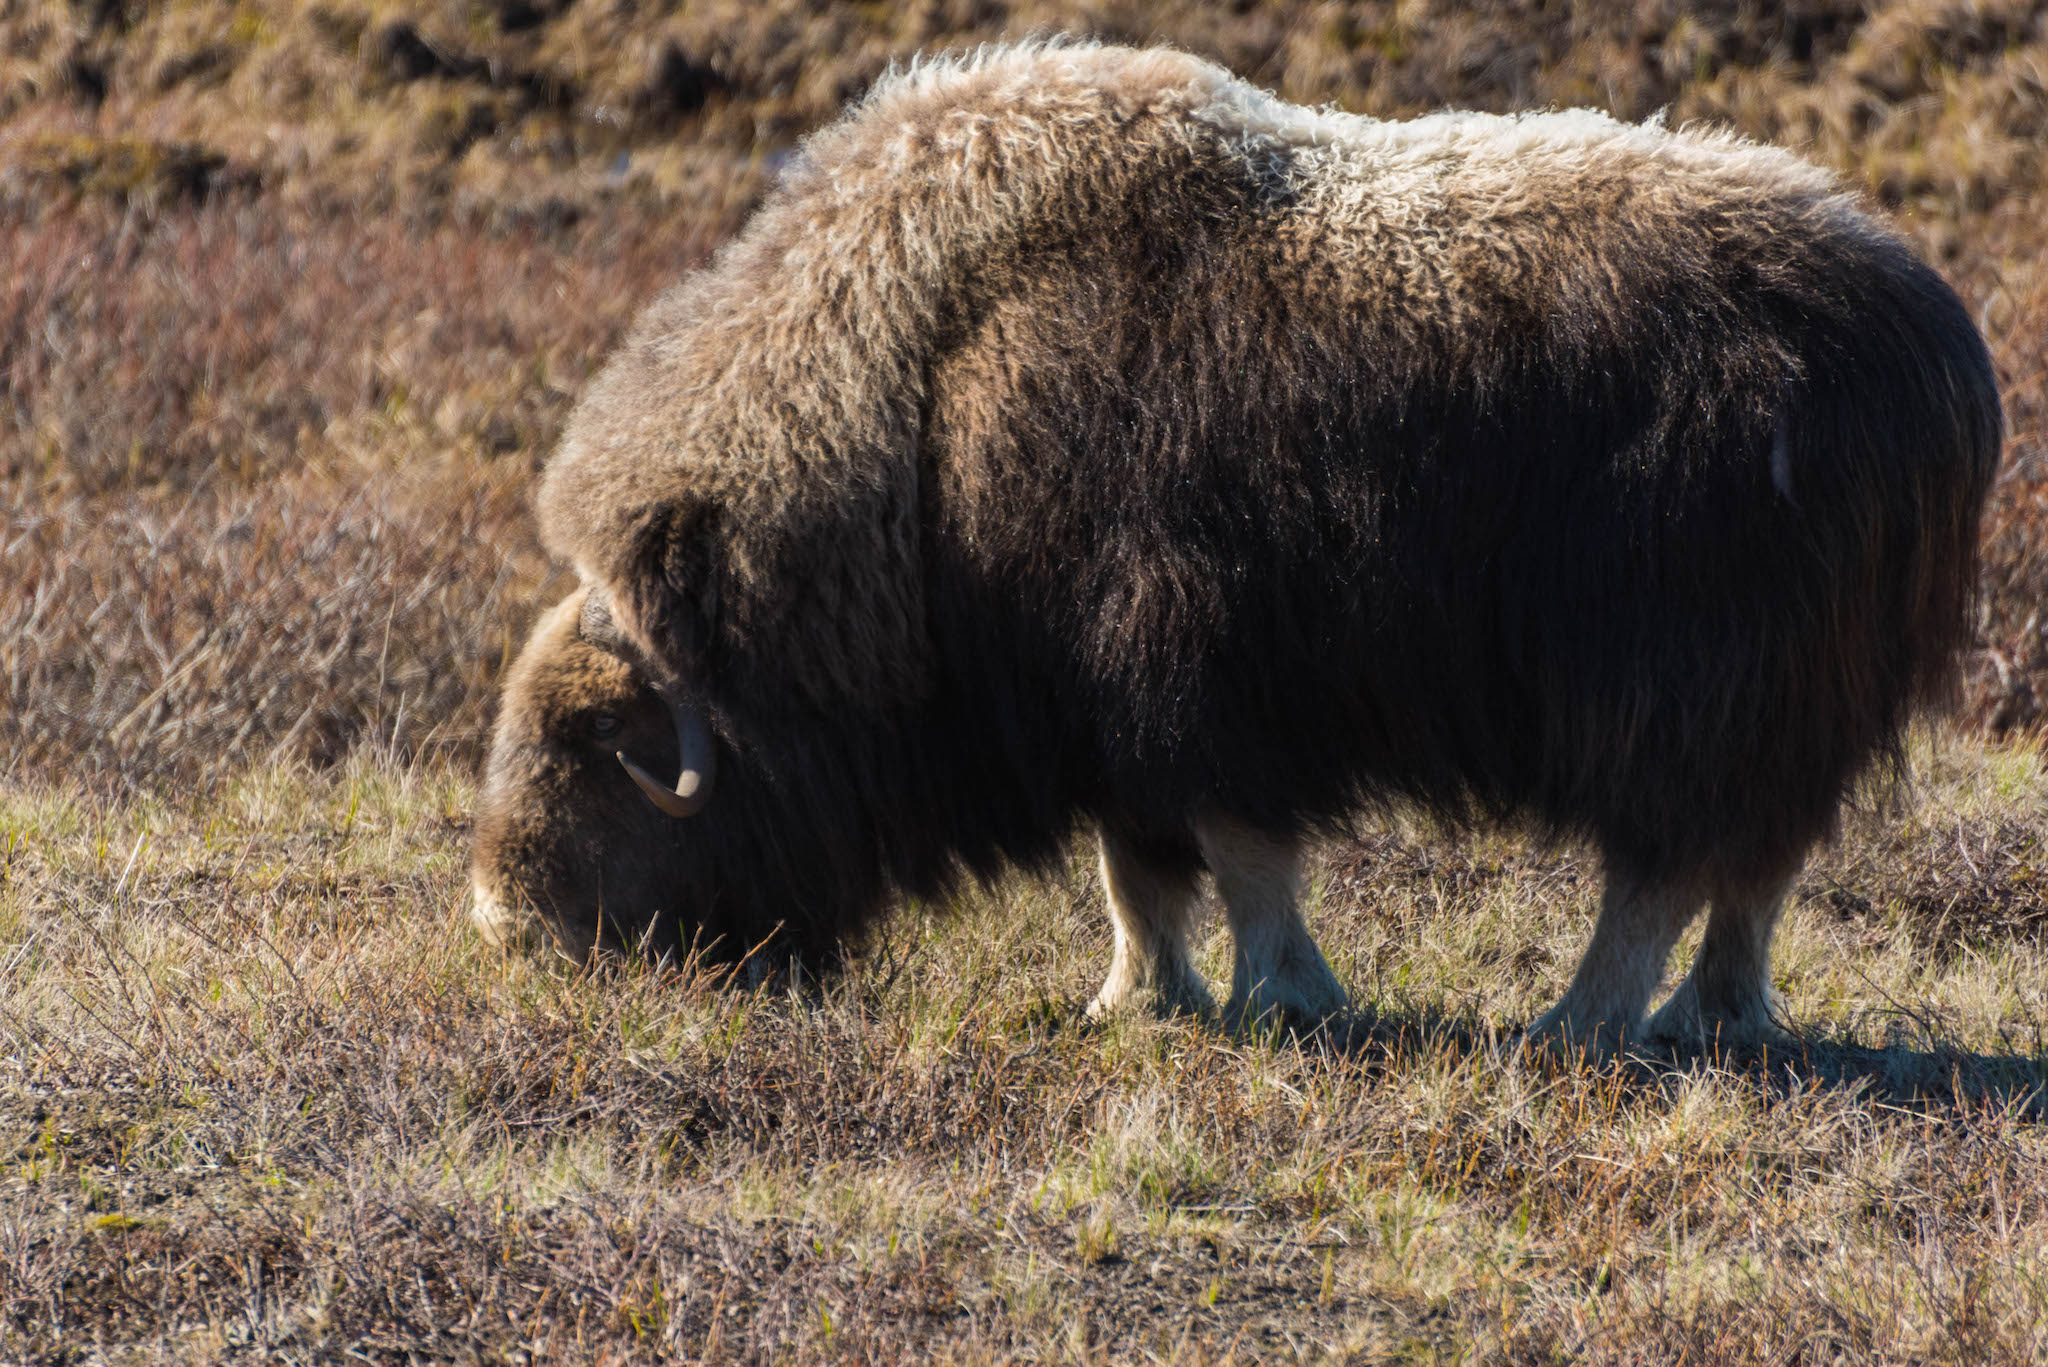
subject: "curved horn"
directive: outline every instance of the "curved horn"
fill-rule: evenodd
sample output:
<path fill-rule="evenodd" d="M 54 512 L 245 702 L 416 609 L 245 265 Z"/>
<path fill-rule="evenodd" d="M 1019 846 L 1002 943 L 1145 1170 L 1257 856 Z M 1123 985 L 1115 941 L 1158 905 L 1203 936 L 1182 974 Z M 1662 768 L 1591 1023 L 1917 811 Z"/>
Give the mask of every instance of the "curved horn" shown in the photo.
<path fill-rule="evenodd" d="M 670 707 L 679 745 L 680 772 L 672 791 L 621 751 L 615 755 L 634 782 L 657 807 L 669 816 L 680 819 L 695 815 L 708 801 L 715 772 L 715 743 L 702 714 L 681 704 L 671 703 Z"/>

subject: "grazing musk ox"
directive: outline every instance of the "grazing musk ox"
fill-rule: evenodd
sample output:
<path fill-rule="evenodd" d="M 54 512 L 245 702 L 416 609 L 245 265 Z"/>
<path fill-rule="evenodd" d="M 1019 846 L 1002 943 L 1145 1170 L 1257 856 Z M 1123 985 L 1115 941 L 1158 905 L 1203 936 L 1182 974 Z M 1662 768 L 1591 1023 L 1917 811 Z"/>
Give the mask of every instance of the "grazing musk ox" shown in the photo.
<path fill-rule="evenodd" d="M 1535 1030 L 1604 1047 L 1640 1033 L 1669 948 L 1703 904 L 1712 910 L 1696 965 L 1647 1032 L 1753 1040 L 1773 1032 L 1767 949 L 1790 882 L 1860 773 L 1896 763 L 1908 715 L 1944 694 L 1966 626 L 1978 524 L 2002 421 L 1983 343 L 1949 289 L 1819 169 L 1732 136 L 1625 125 L 1588 112 L 1379 121 L 1290 106 L 1186 54 L 1058 44 L 996 49 L 895 74 L 805 146 L 737 239 L 649 309 L 577 410 L 537 496 L 544 539 L 585 585 L 541 622 L 509 681 L 478 816 L 476 917 L 501 931 L 531 911 L 572 951 L 629 942 L 829 955 L 899 893 L 939 895 L 963 875 L 1051 864 L 1078 821 L 1097 829 L 1116 955 L 1096 1006 L 1206 1007 L 1186 944 L 1201 872 L 1213 874 L 1236 944 L 1230 1012 L 1322 1017 L 1345 999 L 1296 910 L 1302 838 L 1394 801 L 1458 822 L 1503 818 L 1596 844 L 1608 875 L 1596 935 L 1564 997 Z"/>

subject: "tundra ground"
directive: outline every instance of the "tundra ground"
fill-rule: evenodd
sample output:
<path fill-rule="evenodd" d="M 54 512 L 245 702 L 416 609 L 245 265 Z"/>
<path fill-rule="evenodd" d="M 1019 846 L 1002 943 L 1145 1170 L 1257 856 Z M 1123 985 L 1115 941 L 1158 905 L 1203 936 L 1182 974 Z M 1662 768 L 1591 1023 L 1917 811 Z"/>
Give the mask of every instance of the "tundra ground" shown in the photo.
<path fill-rule="evenodd" d="M 1583 854 L 1373 822 L 1320 859 L 1311 921 L 1360 1007 L 1341 1041 L 1234 1036 L 1197 1021 L 1088 1023 L 1080 1010 L 1108 962 L 1108 932 L 1085 858 L 1050 885 L 1016 882 L 944 907 L 907 907 L 837 981 L 743 991 L 658 965 L 594 971 L 484 947 L 462 920 L 464 777 L 360 757 L 337 771 L 270 773 L 203 804 L 98 802 L 17 785 L 0 794 L 0 1027 L 14 1042 L 0 1069 L 0 1357 L 40 1363 L 289 1361 L 1354 1361 L 2037 1362 L 2048 1349 L 2048 786 L 2039 752 L 1949 738 L 1919 747 L 1923 779 L 1906 809 L 1860 816 L 1807 874 L 1778 944 L 1777 979 L 1806 1043 L 1768 1056 L 1641 1055 L 1605 1068 L 1517 1054 L 1514 1030 L 1559 992 L 1589 928 L 1597 873 Z"/>

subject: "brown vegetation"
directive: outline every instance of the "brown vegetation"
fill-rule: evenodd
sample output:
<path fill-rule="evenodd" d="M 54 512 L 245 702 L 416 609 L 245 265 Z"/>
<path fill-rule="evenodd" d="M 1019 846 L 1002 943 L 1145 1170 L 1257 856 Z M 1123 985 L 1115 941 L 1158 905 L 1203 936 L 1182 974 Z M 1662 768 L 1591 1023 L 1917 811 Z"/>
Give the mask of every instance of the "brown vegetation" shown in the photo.
<path fill-rule="evenodd" d="M 1780 942 L 1780 981 L 1815 1044 L 1801 1058 L 1657 1059 L 1595 1070 L 1512 1064 L 1503 1031 L 1557 992 L 1589 924 L 1593 873 L 1574 855 L 1376 827 L 1327 865 L 1314 929 L 1371 1018 L 1332 1051 L 1187 1027 L 1078 1022 L 1108 952 L 1086 875 L 905 916 L 821 994 L 722 993 L 645 968 L 589 977 L 485 951 L 459 923 L 467 785 L 502 666 L 536 608 L 563 589 L 533 543 L 526 491 L 569 406 L 637 305 L 733 230 L 792 141 L 913 50 L 1036 30 L 1183 43 L 1297 99 L 1395 116 L 1453 101 L 1497 110 L 1555 103 L 1722 120 L 1830 163 L 1902 221 L 1977 310 L 2000 364 L 2012 435 L 1993 516 L 1969 719 L 1997 734 L 2041 725 L 2048 692 L 2048 5 L 1991 0 L 1538 4 L 921 0 L 900 6 L 817 0 L 137 3 L 0 3 L 0 986 L 0 1359 L 32 1361 L 998 1360 L 2039 1361 L 2048 1350 L 2048 1153 L 2041 1136 L 2046 809 L 2038 750 L 1948 741 L 1912 813 L 1861 823 L 1807 876 Z"/>
<path fill-rule="evenodd" d="M 635 302 L 707 248 L 708 235 L 635 228 L 495 235 L 254 203 L 220 203 L 161 219 L 91 203 L 0 209 L 15 268 L 0 292 L 0 749 L 15 772 L 65 775 L 116 765 L 128 781 L 217 776 L 285 754 L 332 760 L 371 736 L 404 749 L 475 755 L 497 675 L 544 574 L 529 526 L 527 483 L 567 405 Z"/>
<path fill-rule="evenodd" d="M 1971 664 L 1970 715 L 1997 731 L 2034 724 L 2048 695 L 2042 405 L 2048 380 L 2048 275 L 2039 266 L 2048 198 L 2048 7 L 2013 3 L 1550 7 L 1407 4 L 824 4 L 822 0 L 629 7 L 547 0 L 393 7 L 266 0 L 226 7 L 41 2 L 0 14 L 0 456 L 0 750 L 8 773 L 214 779 L 279 752 L 332 757 L 367 735 L 474 759 L 503 650 L 543 594 L 521 492 L 583 382 L 637 305 L 734 228 L 789 144 L 908 53 L 1032 30 L 1180 42 L 1301 100 L 1395 116 L 1450 102 L 1496 109 L 1591 102 L 1626 116 L 1717 119 L 1834 164 L 1904 221 L 1979 310 L 1997 352 L 2013 419 L 2012 455 L 1993 521 L 1982 649 Z M 237 572 L 262 585 L 295 576 L 309 518 L 351 546 L 295 594 L 242 594 Z M 201 614 L 168 588 L 174 574 L 220 585 L 220 607 Z M 280 680 L 258 640 L 340 672 Z"/>

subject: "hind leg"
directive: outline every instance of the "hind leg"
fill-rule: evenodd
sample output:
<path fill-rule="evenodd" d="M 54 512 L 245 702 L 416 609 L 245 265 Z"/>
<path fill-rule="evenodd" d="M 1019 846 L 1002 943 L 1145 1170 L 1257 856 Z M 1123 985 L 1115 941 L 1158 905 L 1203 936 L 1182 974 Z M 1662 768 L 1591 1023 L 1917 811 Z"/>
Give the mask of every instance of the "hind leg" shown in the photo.
<path fill-rule="evenodd" d="M 1303 881 L 1299 845 L 1291 838 L 1271 836 L 1217 815 L 1197 819 L 1196 834 L 1201 853 L 1215 878 L 1234 940 L 1233 984 L 1225 1018 L 1251 1024 L 1272 1013 L 1298 1024 L 1313 1024 L 1344 1010 L 1349 1000 L 1301 918 L 1298 903 Z"/>
<path fill-rule="evenodd" d="M 1194 872 L 1145 855 L 1134 843 L 1105 829 L 1100 834 L 1100 865 L 1114 932 L 1114 958 L 1108 977 L 1088 1011 L 1093 1016 L 1141 1006 L 1161 1015 L 1189 1012 L 1203 1014 L 1214 1010 L 1208 988 L 1189 960 L 1188 940 L 1199 898 Z"/>
<path fill-rule="evenodd" d="M 1770 943 L 1799 867 L 1795 862 L 1791 871 L 1760 879 L 1718 880 L 1713 888 L 1711 913 L 1699 953 L 1689 974 L 1649 1023 L 1648 1030 L 1653 1038 L 1676 1043 L 1741 1045 L 1785 1042 L 1789 1037 L 1779 1023 L 1781 1018 L 1770 982 Z"/>
<path fill-rule="evenodd" d="M 1671 948 L 1704 901 L 1704 894 L 1693 882 L 1623 875 L 1610 869 L 1595 933 L 1562 1000 L 1529 1027 L 1528 1037 L 1583 1049 L 1603 1057 L 1641 1034 L 1648 1002 L 1660 983 Z"/>

